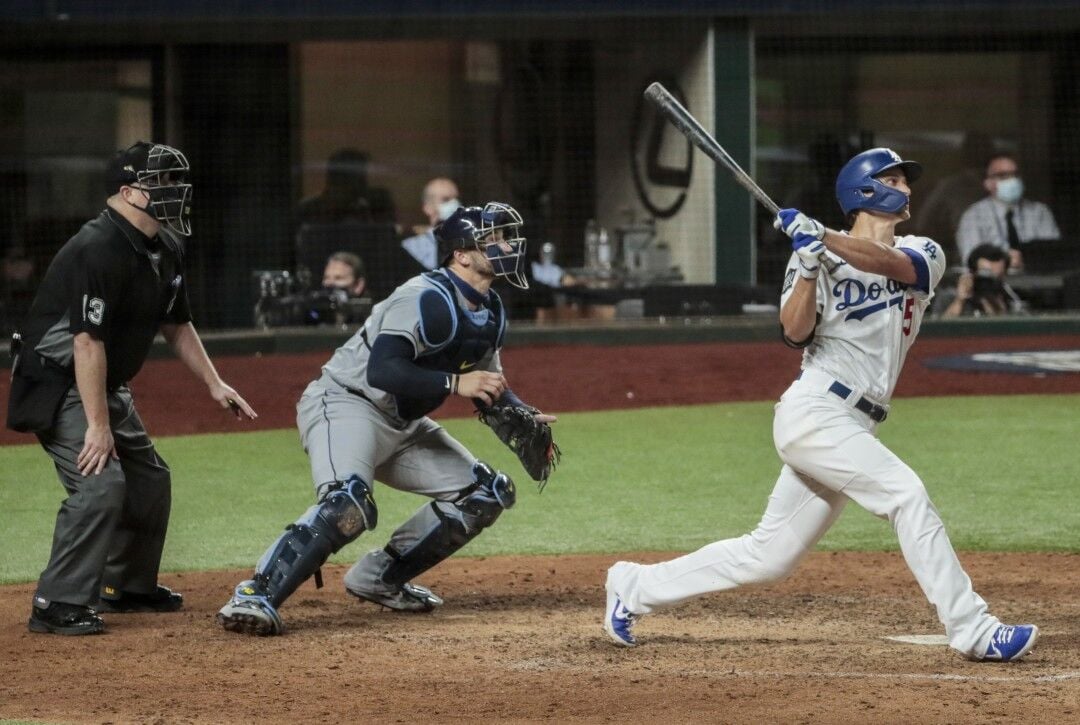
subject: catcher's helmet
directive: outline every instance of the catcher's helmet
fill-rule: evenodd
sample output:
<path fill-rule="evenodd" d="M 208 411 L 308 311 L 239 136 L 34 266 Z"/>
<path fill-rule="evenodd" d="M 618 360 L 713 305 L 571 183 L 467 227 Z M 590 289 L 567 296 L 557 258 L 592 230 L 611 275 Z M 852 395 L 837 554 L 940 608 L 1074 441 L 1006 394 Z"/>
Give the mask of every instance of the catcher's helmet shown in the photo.
<path fill-rule="evenodd" d="M 836 197 L 845 215 L 861 209 L 898 213 L 908 202 L 907 195 L 878 181 L 875 177 L 888 170 L 898 167 L 902 169 L 908 183 L 914 182 L 922 173 L 921 165 L 913 161 L 905 161 L 893 150 L 886 148 L 873 148 L 858 154 L 848 161 L 839 172 L 836 183 Z"/>
<path fill-rule="evenodd" d="M 522 218 L 514 208 L 504 203 L 491 201 L 483 206 L 460 207 L 434 229 L 440 264 L 447 265 L 455 249 L 475 249 L 483 253 L 492 265 L 495 274 L 506 279 L 510 284 L 521 289 L 528 289 L 529 285 L 524 273 L 526 241 L 521 234 Z"/>
<path fill-rule="evenodd" d="M 115 194 L 121 186 L 129 186 L 146 192 L 149 197 L 148 214 L 177 233 L 186 236 L 191 235 L 190 208 L 192 185 L 188 183 L 189 163 L 182 152 L 170 146 L 139 141 L 128 148 L 117 152 L 109 163 L 106 176 L 106 190 L 109 195 Z"/>

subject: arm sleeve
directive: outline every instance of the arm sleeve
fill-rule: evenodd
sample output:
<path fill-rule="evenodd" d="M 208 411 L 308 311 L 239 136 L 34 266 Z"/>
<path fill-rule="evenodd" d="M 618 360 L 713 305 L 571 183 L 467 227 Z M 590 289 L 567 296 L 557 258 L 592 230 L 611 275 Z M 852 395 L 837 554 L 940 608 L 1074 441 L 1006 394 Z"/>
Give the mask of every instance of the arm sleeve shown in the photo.
<path fill-rule="evenodd" d="M 937 243 L 927 237 L 908 236 L 902 238 L 898 246 L 912 261 L 918 278 L 913 286 L 924 298 L 928 299 L 933 296 L 933 291 L 943 277 L 947 264 L 943 250 Z"/>
<path fill-rule="evenodd" d="M 383 333 L 376 337 L 367 363 L 367 375 L 368 385 L 396 396 L 413 397 L 434 397 L 444 394 L 449 394 L 451 389 L 451 374 L 420 368 L 415 362 L 413 345 L 409 338 L 396 333 Z"/>
<path fill-rule="evenodd" d="M 69 330 L 73 335 L 84 332 L 101 341 L 108 341 L 112 322 L 115 317 L 123 285 L 120 265 L 108 255 L 83 247 L 74 268 L 69 294 Z"/>

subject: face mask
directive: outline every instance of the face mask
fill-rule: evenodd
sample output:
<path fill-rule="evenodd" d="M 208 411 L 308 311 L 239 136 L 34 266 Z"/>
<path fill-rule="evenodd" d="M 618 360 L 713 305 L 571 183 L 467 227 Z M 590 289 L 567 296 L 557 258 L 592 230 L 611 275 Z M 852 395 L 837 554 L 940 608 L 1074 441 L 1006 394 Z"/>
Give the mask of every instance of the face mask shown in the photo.
<path fill-rule="evenodd" d="M 996 190 L 996 197 L 1005 204 L 1012 204 L 1017 202 L 1022 198 L 1024 190 L 1022 179 L 1018 177 L 1011 177 L 997 181 Z"/>
<path fill-rule="evenodd" d="M 447 220 L 461 205 L 460 201 L 456 198 L 441 202 L 437 208 L 438 218 L 441 222 Z"/>

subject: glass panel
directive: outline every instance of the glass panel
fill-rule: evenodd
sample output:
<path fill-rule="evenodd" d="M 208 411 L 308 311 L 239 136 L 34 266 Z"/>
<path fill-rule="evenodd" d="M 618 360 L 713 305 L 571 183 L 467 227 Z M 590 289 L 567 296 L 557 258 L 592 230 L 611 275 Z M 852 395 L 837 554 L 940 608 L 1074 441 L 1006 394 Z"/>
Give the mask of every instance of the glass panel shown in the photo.
<path fill-rule="evenodd" d="M 66 240 L 103 208 L 105 195 L 102 182 L 103 165 L 116 149 L 150 137 L 152 125 L 150 60 L 111 60 L 49 61 L 5 60 L 0 66 L 0 236 L 3 254 L 0 266 L 0 325 L 7 334 L 27 309 L 40 278 L 53 255 Z"/>

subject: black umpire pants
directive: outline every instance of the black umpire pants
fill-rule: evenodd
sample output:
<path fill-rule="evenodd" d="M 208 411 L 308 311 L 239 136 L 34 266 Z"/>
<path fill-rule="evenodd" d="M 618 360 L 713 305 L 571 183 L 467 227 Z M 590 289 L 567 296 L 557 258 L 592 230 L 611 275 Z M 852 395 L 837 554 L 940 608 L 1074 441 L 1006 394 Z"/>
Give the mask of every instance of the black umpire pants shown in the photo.
<path fill-rule="evenodd" d="M 168 524 L 171 502 L 171 477 L 169 468 L 157 453 L 133 405 L 131 393 L 126 386 L 107 394 L 110 424 L 119 460 L 111 458 L 101 474 L 83 477 L 76 464 L 87 428 L 87 417 L 77 387 L 73 386 L 62 402 L 51 429 L 38 434 L 39 442 L 54 461 L 60 481 L 68 494 L 57 515 L 49 563 L 38 580 L 37 596 L 46 600 L 88 606 L 97 604 L 102 585 L 133 593 L 153 593 L 157 585 L 157 576 Z"/>

